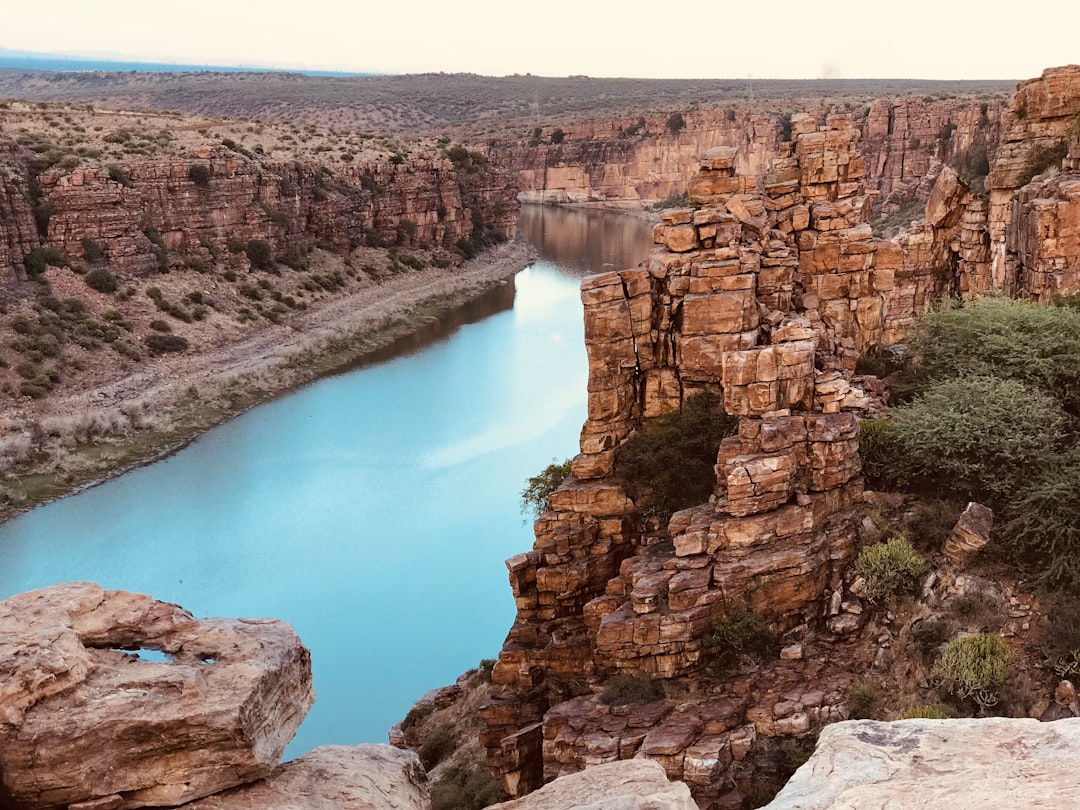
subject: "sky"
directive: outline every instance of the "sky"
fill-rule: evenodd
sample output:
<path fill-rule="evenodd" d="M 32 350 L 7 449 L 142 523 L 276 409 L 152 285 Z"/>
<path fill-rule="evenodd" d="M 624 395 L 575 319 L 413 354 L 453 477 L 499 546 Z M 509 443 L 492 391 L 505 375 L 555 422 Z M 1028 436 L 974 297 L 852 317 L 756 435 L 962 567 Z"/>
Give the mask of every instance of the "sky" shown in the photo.
<path fill-rule="evenodd" d="M 392 73 L 469 72 L 500 76 L 518 73 L 551 76 L 675 78 L 851 78 L 1018 79 L 1037 77 L 1044 68 L 1080 62 L 1080 5 L 1074 0 L 1040 0 L 1024 12 L 1024 5 L 964 0 L 909 0 L 893 3 L 815 3 L 803 1 L 737 2 L 686 0 L 682 3 L 596 0 L 539 0 L 530 4 L 505 0 L 359 0 L 261 0 L 50 0 L 42 3 L 0 0 L 0 49 L 223 66 L 255 65 L 276 68 Z"/>

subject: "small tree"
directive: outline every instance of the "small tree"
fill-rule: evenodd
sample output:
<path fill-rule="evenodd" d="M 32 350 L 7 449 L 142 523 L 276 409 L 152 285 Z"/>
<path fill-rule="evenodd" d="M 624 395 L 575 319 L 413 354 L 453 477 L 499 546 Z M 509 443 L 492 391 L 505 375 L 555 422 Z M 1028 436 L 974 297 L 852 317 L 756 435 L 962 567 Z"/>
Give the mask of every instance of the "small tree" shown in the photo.
<path fill-rule="evenodd" d="M 685 128 L 686 124 L 684 117 L 679 111 L 670 115 L 666 123 L 667 130 L 672 134 L 677 134 Z"/>
<path fill-rule="evenodd" d="M 551 134 L 550 139 L 551 144 L 557 145 L 562 143 L 565 139 L 565 135 L 564 131 L 560 128 L 556 128 Z"/>
<path fill-rule="evenodd" d="M 257 269 L 269 269 L 273 264 L 272 249 L 270 245 L 266 240 L 255 239 L 247 242 L 245 252 L 252 266 Z"/>
<path fill-rule="evenodd" d="M 554 460 L 537 475 L 529 478 L 526 486 L 521 493 L 521 513 L 539 517 L 548 507 L 548 498 L 571 473 L 571 461 L 568 459 L 560 463 Z"/>
<path fill-rule="evenodd" d="M 210 166 L 206 164 L 197 163 L 190 166 L 188 172 L 189 179 L 196 185 L 202 187 L 208 187 L 213 174 Z"/>

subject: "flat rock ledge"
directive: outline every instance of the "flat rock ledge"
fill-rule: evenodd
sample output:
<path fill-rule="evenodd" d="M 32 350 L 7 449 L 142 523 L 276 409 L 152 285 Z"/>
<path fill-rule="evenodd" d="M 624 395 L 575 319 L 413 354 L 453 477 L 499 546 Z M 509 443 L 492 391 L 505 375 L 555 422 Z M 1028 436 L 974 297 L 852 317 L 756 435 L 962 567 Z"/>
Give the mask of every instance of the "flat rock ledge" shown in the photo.
<path fill-rule="evenodd" d="M 632 759 L 596 765 L 577 773 L 560 777 L 525 797 L 490 806 L 489 810 L 699 810 L 685 783 L 669 781 L 662 766 L 651 759 Z"/>
<path fill-rule="evenodd" d="M 330 746 L 314 749 L 296 760 L 280 765 L 267 779 L 202 799 L 185 806 L 184 810 L 327 810 L 429 810 L 430 802 L 427 776 L 416 754 L 386 745 L 371 744 L 352 746 Z"/>
<path fill-rule="evenodd" d="M 13 596 L 0 604 L 0 791 L 4 805 L 30 810 L 75 806 L 75 810 L 122 810 L 145 806 L 175 806 L 270 775 L 314 700 L 309 652 L 287 623 L 270 619 L 197 619 L 178 606 L 143 595 L 104 589 L 92 583 L 69 583 Z M 149 650 L 165 653 L 163 661 L 153 661 Z"/>
<path fill-rule="evenodd" d="M 1031 719 L 990 718 L 941 720 L 912 719 L 892 722 L 848 721 L 827 726 L 821 733 L 816 750 L 765 810 L 976 810 L 1037 807 L 1046 810 L 1071 810 L 1080 806 L 1080 770 L 1076 766 L 1080 752 L 1080 718 L 1044 723 Z"/>

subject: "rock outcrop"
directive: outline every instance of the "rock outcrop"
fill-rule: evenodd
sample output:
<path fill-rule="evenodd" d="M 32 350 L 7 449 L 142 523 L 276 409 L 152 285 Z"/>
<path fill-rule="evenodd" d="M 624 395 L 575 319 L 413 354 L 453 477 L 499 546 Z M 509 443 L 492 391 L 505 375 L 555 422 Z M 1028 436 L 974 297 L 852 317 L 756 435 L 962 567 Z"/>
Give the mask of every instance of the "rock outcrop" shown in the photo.
<path fill-rule="evenodd" d="M 481 712 L 488 726 L 483 738 L 507 794 L 520 796 L 547 780 L 593 763 L 642 756 L 658 760 L 671 778 L 685 778 L 713 797 L 729 766 L 744 759 L 757 734 L 806 733 L 838 716 L 835 685 L 814 695 L 796 695 L 778 712 L 734 694 L 720 694 L 678 708 L 664 701 L 647 710 L 611 711 L 589 696 L 553 706 L 545 683 L 641 671 L 668 680 L 701 668 L 703 637 L 735 605 L 747 605 L 783 629 L 826 613 L 830 590 L 839 596 L 839 571 L 854 549 L 855 532 L 850 509 L 861 493 L 857 412 L 869 402 L 852 373 L 859 354 L 882 344 L 883 312 L 903 255 L 897 245 L 874 238 L 866 221 L 870 205 L 851 116 L 833 116 L 820 128 L 810 116 L 794 116 L 792 138 L 763 184 L 736 173 L 734 148 L 708 150 L 689 193 L 694 208 L 668 211 L 654 232 L 659 249 L 642 268 L 591 276 L 581 283 L 589 364 L 589 409 L 571 479 L 550 495 L 550 510 L 537 520 L 535 549 L 508 561 L 518 614 L 492 675 L 504 694 Z M 724 410 L 741 417 L 737 434 L 720 444 L 711 502 L 676 513 L 668 525 L 649 528 L 612 475 L 615 451 L 645 419 L 678 409 L 700 391 L 722 392 Z"/>
<path fill-rule="evenodd" d="M 564 776 L 526 797 L 492 806 L 492 810 L 586 810 L 602 807 L 623 810 L 698 810 L 685 783 L 670 783 L 660 765 L 646 759 L 635 759 L 599 765 L 581 773 Z"/>
<path fill-rule="evenodd" d="M 1032 807 L 1065 810 L 1080 806 L 1080 783 L 1074 761 L 1080 742 L 1080 719 L 1067 719 L 1045 724 L 1031 719 L 987 718 L 983 719 L 876 721 L 853 721 L 835 724 L 822 731 L 815 752 L 768 806 L 768 810 L 861 810 L 868 808 L 976 810 L 987 807 Z"/>
<path fill-rule="evenodd" d="M 430 810 L 430 801 L 427 777 L 415 753 L 383 745 L 359 745 L 355 746 L 330 746 L 317 748 L 292 761 L 282 764 L 264 779 L 187 804 L 185 810 L 294 810 L 301 807 L 305 810 Z"/>
<path fill-rule="evenodd" d="M 232 244 L 265 239 L 276 258 L 301 257 L 315 245 L 341 254 L 364 244 L 453 246 L 476 235 L 514 236 L 518 209 L 511 176 L 487 165 L 470 172 L 457 170 L 446 158 L 370 159 L 332 166 L 311 161 L 262 159 L 215 145 L 197 149 L 187 158 L 131 158 L 118 170 L 92 166 L 47 170 L 34 180 L 41 192 L 37 207 L 48 212 L 40 238 L 35 227 L 25 157 L 16 146 L 3 144 L 0 160 L 0 242 L 0 278 L 23 274 L 23 258 L 35 247 L 48 244 L 70 259 L 83 260 L 88 239 L 113 271 L 139 275 L 197 258 L 209 265 Z M 200 167 L 205 173 L 192 175 L 192 167 Z"/>
<path fill-rule="evenodd" d="M 174 806 L 269 775 L 314 700 L 309 654 L 287 623 L 266 619 L 196 619 L 182 608 L 141 595 L 104 589 L 91 583 L 73 583 L 20 594 L 0 603 L 0 776 L 3 794 L 15 807 L 31 810 L 77 805 L 98 810 L 147 806 Z M 138 650 L 162 652 L 168 660 L 160 662 L 139 658 Z"/>

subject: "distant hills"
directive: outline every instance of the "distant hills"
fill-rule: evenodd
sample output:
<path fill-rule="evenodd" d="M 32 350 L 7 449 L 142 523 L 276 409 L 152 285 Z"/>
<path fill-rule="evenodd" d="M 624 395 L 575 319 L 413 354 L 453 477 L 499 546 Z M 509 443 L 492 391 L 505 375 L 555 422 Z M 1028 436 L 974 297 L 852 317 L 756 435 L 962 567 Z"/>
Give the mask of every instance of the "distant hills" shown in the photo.
<path fill-rule="evenodd" d="M 323 76 L 342 77 L 379 75 L 371 73 L 292 69 L 288 70 L 261 66 L 240 65 L 234 66 L 183 63 L 151 62 L 125 59 L 121 57 L 96 57 L 62 54 L 53 54 L 0 48 L 0 69 L 59 72 L 131 72 L 164 73 L 186 72 L 245 73 L 271 72 L 294 73 L 312 76 Z"/>

